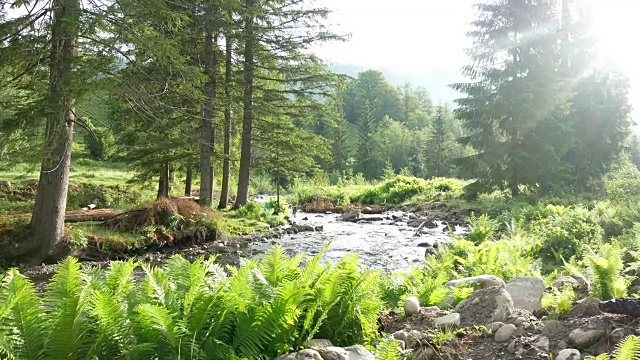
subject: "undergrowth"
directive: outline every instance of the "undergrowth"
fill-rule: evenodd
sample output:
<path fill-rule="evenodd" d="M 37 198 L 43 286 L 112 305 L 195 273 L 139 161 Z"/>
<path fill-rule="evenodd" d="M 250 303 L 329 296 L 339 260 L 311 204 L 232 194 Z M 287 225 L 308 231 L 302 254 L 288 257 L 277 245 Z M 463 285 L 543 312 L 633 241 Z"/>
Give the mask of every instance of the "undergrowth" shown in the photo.
<path fill-rule="evenodd" d="M 300 265 L 303 257 L 288 258 L 278 246 L 263 259 L 245 263 L 242 267 L 225 269 L 213 263 L 214 259 L 200 259 L 192 263 L 178 256 L 171 258 L 163 268 L 131 261 L 112 263 L 107 271 L 82 266 L 72 257 L 58 264 L 57 271 L 43 296 L 39 296 L 31 281 L 14 269 L 3 275 L 0 287 L 0 353 L 4 357 L 20 359 L 98 358 L 105 359 L 219 359 L 273 357 L 296 349 L 313 337 L 328 338 L 336 345 L 372 344 L 377 335 L 377 318 L 383 306 L 378 294 L 379 273 L 361 269 L 356 255 L 347 256 L 337 265 L 320 264 L 321 254 L 309 259 L 303 269 Z M 139 282 L 135 280 L 134 271 L 140 265 L 145 273 Z"/>

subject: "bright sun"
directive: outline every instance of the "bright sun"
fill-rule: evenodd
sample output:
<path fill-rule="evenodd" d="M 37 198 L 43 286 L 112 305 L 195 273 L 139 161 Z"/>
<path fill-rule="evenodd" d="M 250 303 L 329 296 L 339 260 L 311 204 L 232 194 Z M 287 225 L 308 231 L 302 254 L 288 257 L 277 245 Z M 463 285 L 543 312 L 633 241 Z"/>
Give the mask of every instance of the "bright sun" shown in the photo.
<path fill-rule="evenodd" d="M 590 0 L 593 7 L 593 24 L 598 43 L 598 52 L 602 59 L 609 62 L 615 69 L 624 73 L 630 79 L 632 88 L 631 99 L 632 103 L 636 109 L 640 109 L 640 98 L 635 94 L 640 94 L 640 50 L 635 41 L 635 37 L 640 31 L 640 20 L 636 17 L 640 6 L 635 1 L 627 0 Z"/>

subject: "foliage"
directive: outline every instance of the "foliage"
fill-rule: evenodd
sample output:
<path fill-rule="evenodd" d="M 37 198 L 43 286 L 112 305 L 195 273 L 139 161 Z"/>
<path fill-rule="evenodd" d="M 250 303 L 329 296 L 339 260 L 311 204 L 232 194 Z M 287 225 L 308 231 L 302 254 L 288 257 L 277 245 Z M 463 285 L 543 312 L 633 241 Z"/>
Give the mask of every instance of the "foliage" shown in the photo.
<path fill-rule="evenodd" d="M 205 358 L 226 360 L 232 356 L 251 358 L 263 356 L 273 357 L 294 349 L 315 335 L 328 338 L 336 344 L 369 343 L 375 339 L 380 302 L 377 296 L 377 273 L 360 270 L 356 256 L 348 256 L 337 266 L 320 264 L 320 255 L 310 259 L 304 269 L 299 266 L 302 257 L 286 258 L 281 248 L 276 248 L 260 261 L 252 261 L 226 274 L 223 268 L 213 264 L 214 258 L 192 262 L 173 256 L 163 268 L 141 264 L 145 274 L 138 284 L 132 273 L 139 264 L 132 261 L 112 263 L 106 273 L 94 268 L 83 268 L 71 257 L 59 264 L 56 273 L 43 298 L 39 297 L 32 283 L 16 270 L 11 270 L 3 277 L 0 287 L 0 334 L 3 340 L 0 345 L 0 352 L 3 356 L 19 359 L 36 359 L 69 357 L 84 358 L 99 357 L 145 359 Z"/>
<path fill-rule="evenodd" d="M 401 360 L 401 353 L 398 344 L 397 340 L 393 339 L 385 339 L 376 347 L 375 356 L 375 360 Z"/>
<path fill-rule="evenodd" d="M 534 235 L 539 239 L 539 245 L 537 253 L 545 272 L 551 272 L 554 267 L 561 266 L 564 261 L 573 257 L 582 258 L 586 244 L 598 244 L 602 238 L 602 228 L 590 217 L 587 209 L 580 207 L 569 207 L 549 205 L 539 212 L 539 218 L 531 225 Z"/>
<path fill-rule="evenodd" d="M 544 292 L 541 302 L 541 308 L 547 311 L 549 315 L 552 319 L 556 319 L 569 311 L 573 308 L 573 303 L 577 298 L 571 285 L 567 284 L 561 289 L 552 288 L 552 292 Z"/>
<path fill-rule="evenodd" d="M 354 200 L 364 204 L 379 204 L 383 203 L 396 204 L 401 204 L 415 197 L 419 197 L 422 200 L 435 200 L 459 197 L 462 193 L 463 189 L 466 184 L 464 181 L 454 179 L 436 178 L 429 180 L 425 180 L 413 177 L 396 176 L 368 189 L 359 195 Z"/>
<path fill-rule="evenodd" d="M 478 245 L 486 241 L 491 239 L 496 228 L 496 222 L 489 218 L 487 214 L 484 214 L 478 217 L 477 217 L 473 213 L 469 219 L 469 230 L 465 237 L 468 240 Z"/>
<path fill-rule="evenodd" d="M 586 357 L 585 359 L 590 360 L 607 360 L 611 359 L 618 360 L 632 360 L 636 359 L 640 357 L 640 338 L 634 335 L 627 335 L 620 343 L 616 344 L 616 349 L 612 355 L 606 354 L 602 354 L 595 357 L 591 356 Z"/>
<path fill-rule="evenodd" d="M 622 273 L 624 269 L 623 258 L 623 249 L 616 245 L 610 244 L 604 244 L 601 249 L 598 255 L 594 254 L 587 256 L 586 261 L 593 278 L 592 287 L 593 295 L 602 300 L 608 300 L 625 296 L 629 281 Z"/>

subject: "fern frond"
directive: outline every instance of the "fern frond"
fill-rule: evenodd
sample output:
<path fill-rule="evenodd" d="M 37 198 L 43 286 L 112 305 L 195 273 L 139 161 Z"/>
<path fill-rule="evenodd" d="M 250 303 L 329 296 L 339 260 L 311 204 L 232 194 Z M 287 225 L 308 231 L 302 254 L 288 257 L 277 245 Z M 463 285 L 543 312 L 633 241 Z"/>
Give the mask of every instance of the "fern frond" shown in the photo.
<path fill-rule="evenodd" d="M 400 349 L 396 340 L 394 339 L 385 339 L 376 347 L 376 351 L 375 360 L 400 360 L 401 356 Z"/>
<path fill-rule="evenodd" d="M 616 360 L 640 360 L 640 338 L 633 335 L 631 335 L 624 338 L 620 343 L 616 345 L 616 349 L 614 353 Z"/>
<path fill-rule="evenodd" d="M 48 334 L 46 346 L 47 350 L 47 357 L 58 359 L 67 358 L 78 358 L 85 357 L 93 341 L 88 320 L 87 307 L 89 294 L 83 291 L 84 283 L 79 263 L 76 259 L 69 257 L 60 263 L 57 267 L 56 272 L 50 283 L 45 297 L 45 301 L 48 311 L 48 320 L 46 326 Z"/>
<path fill-rule="evenodd" d="M 12 352 L 7 356 L 19 359 L 43 359 L 45 354 L 45 343 L 46 339 L 44 309 L 40 300 L 37 296 L 34 285 L 24 276 L 15 269 L 11 269 L 4 277 L 1 286 L 0 301 L 3 305 L 3 311 L 0 315 L 0 334 L 4 334 L 5 344 L 3 348 Z"/>

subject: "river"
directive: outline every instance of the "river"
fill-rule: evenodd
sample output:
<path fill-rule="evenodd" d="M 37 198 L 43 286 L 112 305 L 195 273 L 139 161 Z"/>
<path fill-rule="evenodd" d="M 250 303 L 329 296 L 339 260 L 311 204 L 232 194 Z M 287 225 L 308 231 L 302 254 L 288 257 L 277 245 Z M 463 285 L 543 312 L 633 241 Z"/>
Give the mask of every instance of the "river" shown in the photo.
<path fill-rule="evenodd" d="M 368 216 L 368 218 L 383 217 L 381 221 L 367 221 L 367 215 L 358 222 L 341 221 L 341 214 L 319 214 L 299 213 L 292 219 L 294 223 L 322 226 L 323 230 L 314 232 L 303 232 L 293 235 L 286 235 L 281 238 L 272 240 L 255 242 L 249 245 L 248 252 L 253 257 L 260 256 L 267 251 L 276 243 L 281 245 L 288 255 L 296 255 L 300 254 L 317 255 L 327 243 L 331 242 L 323 258 L 325 261 L 337 262 L 349 252 L 359 252 L 362 264 L 369 268 L 393 271 L 423 262 L 425 252 L 425 246 L 449 241 L 450 237 L 448 228 L 440 222 L 436 222 L 437 227 L 428 229 L 423 227 L 416 236 L 417 228 L 407 225 L 407 220 L 414 218 L 414 214 L 397 211 L 391 211 L 382 215 Z M 465 229 L 457 226 L 452 230 L 456 233 L 463 233 Z"/>

